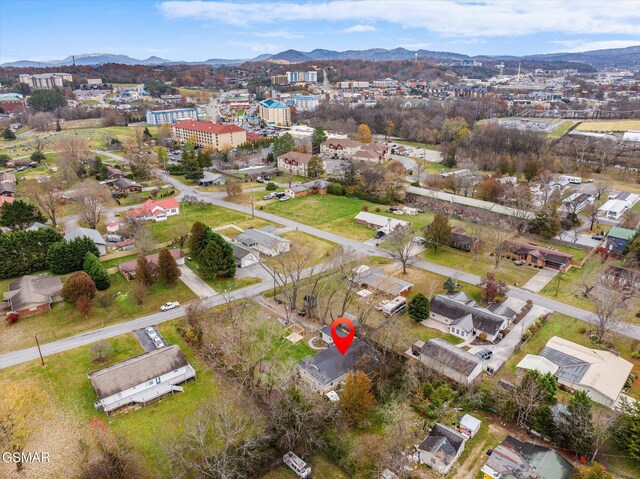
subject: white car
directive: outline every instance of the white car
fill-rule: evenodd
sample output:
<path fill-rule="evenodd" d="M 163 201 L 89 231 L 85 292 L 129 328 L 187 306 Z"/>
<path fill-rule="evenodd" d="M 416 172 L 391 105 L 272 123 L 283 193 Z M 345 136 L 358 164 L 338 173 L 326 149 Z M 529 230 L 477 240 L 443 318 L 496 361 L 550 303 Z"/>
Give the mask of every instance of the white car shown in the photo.
<path fill-rule="evenodd" d="M 162 306 L 160 308 L 161 311 L 166 311 L 177 308 L 180 306 L 180 303 L 176 301 L 174 302 L 170 302 L 166 303 Z"/>
<path fill-rule="evenodd" d="M 157 338 L 153 339 L 154 345 L 157 347 L 155 348 L 160 348 L 165 346 L 165 343 L 159 337 L 155 337 Z"/>

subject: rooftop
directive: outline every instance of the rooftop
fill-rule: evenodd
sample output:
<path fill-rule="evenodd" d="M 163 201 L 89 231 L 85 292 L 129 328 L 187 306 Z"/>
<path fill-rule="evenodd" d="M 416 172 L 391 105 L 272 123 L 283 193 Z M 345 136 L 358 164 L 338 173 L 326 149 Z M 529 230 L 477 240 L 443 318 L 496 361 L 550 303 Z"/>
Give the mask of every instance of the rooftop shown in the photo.
<path fill-rule="evenodd" d="M 434 338 L 426 342 L 421 348 L 420 353 L 425 356 L 447 366 L 452 369 L 465 376 L 469 376 L 481 361 L 481 360 L 474 355 L 440 338 Z"/>
<path fill-rule="evenodd" d="M 172 125 L 172 128 L 176 128 L 215 134 L 217 135 L 222 134 L 241 132 L 246 131 L 239 126 L 226 124 L 224 125 L 216 123 L 194 120 L 183 120 Z"/>

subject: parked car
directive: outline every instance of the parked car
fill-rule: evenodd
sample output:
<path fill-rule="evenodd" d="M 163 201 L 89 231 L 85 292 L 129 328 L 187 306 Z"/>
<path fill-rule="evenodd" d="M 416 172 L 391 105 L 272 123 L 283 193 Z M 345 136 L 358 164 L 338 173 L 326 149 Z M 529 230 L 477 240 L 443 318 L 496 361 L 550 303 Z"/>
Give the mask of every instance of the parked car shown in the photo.
<path fill-rule="evenodd" d="M 166 311 L 177 308 L 180 306 L 180 303 L 176 301 L 172 302 L 168 302 L 161 306 L 160 309 L 162 311 Z"/>
<path fill-rule="evenodd" d="M 596 235 L 592 236 L 593 241 L 594 240 L 601 241 L 604 239 L 604 236 L 600 235 Z"/>
<path fill-rule="evenodd" d="M 379 239 L 381 238 L 386 234 L 382 231 L 377 231 L 375 235 L 374 236 L 375 239 Z"/>
<path fill-rule="evenodd" d="M 399 210 L 397 209 L 399 208 L 394 207 L 390 207 L 388 210 L 388 212 L 393 213 Z"/>
<path fill-rule="evenodd" d="M 426 239 L 423 237 L 418 236 L 413 238 L 413 242 L 419 245 L 423 245 L 426 244 Z"/>
<path fill-rule="evenodd" d="M 283 202 L 286 201 L 287 201 L 291 198 L 286 196 L 281 198 L 280 197 L 279 201 Z"/>
<path fill-rule="evenodd" d="M 277 192 L 272 194 L 276 195 L 275 196 L 275 197 L 280 199 L 281 198 L 285 197 L 287 195 L 283 192 Z"/>
<path fill-rule="evenodd" d="M 123 241 L 123 237 L 121 235 L 113 234 L 108 234 L 106 237 L 106 241 L 109 242 L 121 242 Z"/>
<path fill-rule="evenodd" d="M 524 265 L 524 261 L 522 260 L 518 260 L 514 261 L 514 264 L 518 266 L 520 266 Z"/>
<path fill-rule="evenodd" d="M 477 357 L 481 358 L 479 359 L 487 360 L 491 358 L 493 353 L 493 352 L 487 349 L 484 349 L 475 353 Z"/>
<path fill-rule="evenodd" d="M 160 348 L 165 346 L 165 344 L 162 340 L 161 338 L 157 337 L 153 339 L 154 345 L 157 347 L 155 348 Z"/>
<path fill-rule="evenodd" d="M 269 200 L 273 198 L 274 197 L 273 194 L 270 193 L 268 194 L 264 196 L 263 195 L 263 200 Z"/>

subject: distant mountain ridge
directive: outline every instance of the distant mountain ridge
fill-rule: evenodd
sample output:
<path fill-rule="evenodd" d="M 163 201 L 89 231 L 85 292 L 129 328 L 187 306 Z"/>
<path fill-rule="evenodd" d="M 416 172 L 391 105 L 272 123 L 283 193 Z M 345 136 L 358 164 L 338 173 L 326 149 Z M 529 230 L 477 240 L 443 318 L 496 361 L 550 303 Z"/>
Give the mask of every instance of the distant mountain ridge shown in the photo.
<path fill-rule="evenodd" d="M 205 64 L 214 66 L 239 64 L 249 61 L 268 61 L 288 63 L 328 60 L 359 60 L 374 61 L 397 60 L 413 60 L 417 57 L 421 59 L 428 58 L 446 60 L 467 60 L 474 59 L 488 61 L 558 61 L 587 63 L 597 67 L 611 66 L 628 67 L 640 65 L 640 45 L 624 48 L 606 49 L 572 53 L 568 52 L 520 56 L 498 55 L 479 55 L 473 57 L 459 53 L 424 50 L 410 50 L 403 48 L 387 49 L 377 48 L 362 50 L 337 51 L 322 49 L 317 49 L 307 52 L 291 49 L 274 54 L 263 54 L 251 59 L 210 59 L 199 62 L 191 62 L 170 60 L 154 56 L 142 60 L 123 55 L 103 53 L 83 54 L 68 57 L 62 60 L 41 62 L 27 60 L 5 63 L 0 67 L 55 67 L 72 65 L 75 57 L 75 65 L 99 65 L 107 63 L 118 63 L 130 65 L 147 65 L 151 66 L 171 64 Z"/>

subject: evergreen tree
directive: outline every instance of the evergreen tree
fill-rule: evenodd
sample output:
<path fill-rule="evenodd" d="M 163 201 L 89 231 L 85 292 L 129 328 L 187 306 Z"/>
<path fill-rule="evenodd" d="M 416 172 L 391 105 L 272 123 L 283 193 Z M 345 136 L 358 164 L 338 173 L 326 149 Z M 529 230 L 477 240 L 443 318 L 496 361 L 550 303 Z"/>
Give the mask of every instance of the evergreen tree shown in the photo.
<path fill-rule="evenodd" d="M 449 276 L 445 282 L 444 282 L 443 286 L 444 290 L 448 292 L 452 292 L 456 290 L 458 288 L 454 279 L 450 277 Z"/>
<path fill-rule="evenodd" d="M 160 251 L 158 260 L 157 273 L 158 279 L 169 285 L 174 285 L 180 276 L 181 272 L 178 267 L 176 261 L 169 250 L 165 248 Z"/>
<path fill-rule="evenodd" d="M 83 264 L 83 269 L 94 282 L 97 289 L 101 291 L 109 288 L 111 281 L 109 274 L 103 264 L 93 253 L 90 252 L 86 254 Z"/>
<path fill-rule="evenodd" d="M 185 179 L 190 180 L 196 181 L 201 179 L 205 176 L 202 168 L 198 162 L 194 157 L 193 159 L 183 160 L 181 164 L 184 172 Z"/>
<path fill-rule="evenodd" d="M 314 155 L 319 154 L 320 150 L 320 145 L 328 138 L 324 130 L 321 126 L 317 126 L 319 127 L 315 127 L 311 137 L 312 148 L 312 152 Z"/>
<path fill-rule="evenodd" d="M 556 212 L 552 209 L 548 208 L 536 213 L 535 217 L 528 221 L 528 231 L 533 234 L 539 235 L 546 239 L 550 239 L 558 235 L 562 231 L 561 221 Z"/>
<path fill-rule="evenodd" d="M 15 140 L 16 138 L 16 136 L 14 132 L 7 126 L 3 131 L 3 138 L 6 140 Z"/>
<path fill-rule="evenodd" d="M 189 246 L 192 254 L 197 258 L 206 246 L 207 238 L 207 232 L 210 228 L 200 221 L 196 221 L 192 226 L 191 232 L 189 240 Z"/>
<path fill-rule="evenodd" d="M 28 100 L 28 104 L 30 108 L 36 111 L 51 112 L 60 107 L 64 107 L 67 103 L 66 100 L 60 91 L 56 89 L 50 90 L 35 90 L 30 96 Z"/>
<path fill-rule="evenodd" d="M 236 269 L 236 263 L 231 245 L 218 234 L 209 230 L 207 232 L 207 245 L 199 256 L 199 260 L 200 270 L 204 277 L 208 278 L 223 277 L 234 277 Z"/>
<path fill-rule="evenodd" d="M 143 284 L 148 287 L 152 286 L 156 281 L 155 273 L 152 266 L 144 256 L 140 256 L 137 258 L 135 274 L 136 272 L 136 280 L 140 281 Z"/>
<path fill-rule="evenodd" d="M 290 133 L 286 133 L 281 136 L 274 139 L 272 150 L 273 156 L 276 158 L 284 154 L 294 150 L 296 148 L 294 140 Z"/>
<path fill-rule="evenodd" d="M 4 202 L 0 208 L 0 226 L 6 227 L 14 231 L 25 229 L 35 222 L 46 222 L 46 218 L 41 213 L 37 206 L 18 199 L 12 203 Z"/>
<path fill-rule="evenodd" d="M 409 315 L 414 321 L 419 322 L 426 320 L 429 316 L 430 312 L 430 307 L 429 300 L 423 293 L 419 293 L 409 301 L 408 308 Z"/>
<path fill-rule="evenodd" d="M 30 159 L 35 162 L 40 163 L 41 161 L 46 159 L 46 156 L 40 151 L 35 151 L 30 155 Z"/>
<path fill-rule="evenodd" d="M 592 402 L 588 394 L 584 391 L 577 391 L 572 397 L 567 407 L 567 411 L 564 415 L 564 422 L 560 430 L 561 436 L 565 444 L 577 454 L 581 456 L 588 457 L 592 445 L 594 430 L 592 420 Z"/>
<path fill-rule="evenodd" d="M 64 274 L 75 271 L 80 271 L 83 267 L 83 262 L 88 252 L 98 257 L 100 253 L 94 242 L 90 238 L 83 236 L 74 239 L 70 241 L 61 241 L 50 246 L 47 253 L 47 266 L 54 274 Z"/>
<path fill-rule="evenodd" d="M 622 403 L 622 411 L 618 418 L 617 423 L 619 434 L 616 435 L 617 442 L 621 449 L 631 456 L 635 461 L 640 462 L 640 401 L 630 401 L 624 400 Z"/>
<path fill-rule="evenodd" d="M 47 268 L 47 253 L 50 247 L 57 243 L 62 242 L 63 238 L 60 234 L 51 228 L 44 228 L 34 231 L 22 231 L 0 234 L 0 279 L 23 275 L 43 270 Z"/>

